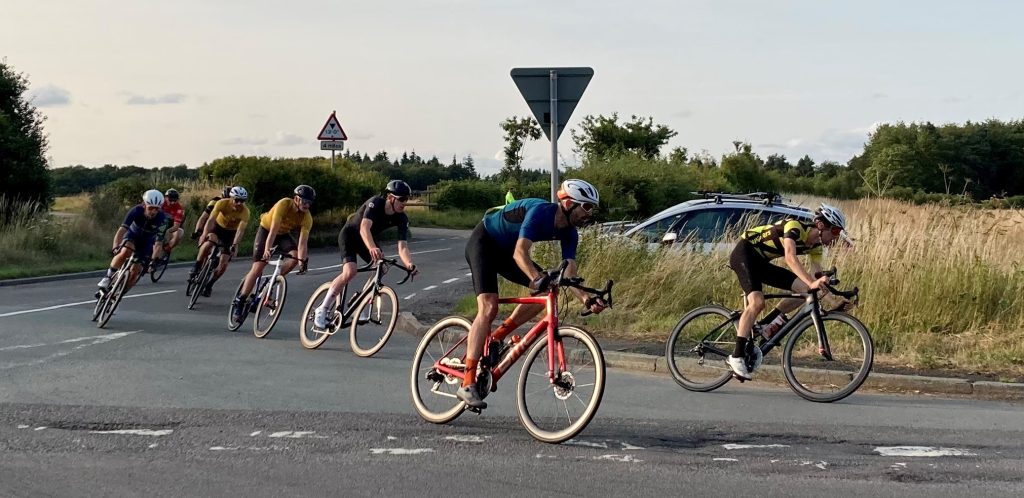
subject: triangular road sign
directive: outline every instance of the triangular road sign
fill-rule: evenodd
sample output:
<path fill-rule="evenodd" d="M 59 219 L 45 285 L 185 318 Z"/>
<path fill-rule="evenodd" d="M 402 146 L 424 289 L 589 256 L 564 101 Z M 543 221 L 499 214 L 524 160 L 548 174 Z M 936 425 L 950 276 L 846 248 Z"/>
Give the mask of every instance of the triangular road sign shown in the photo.
<path fill-rule="evenodd" d="M 511 76 L 526 101 L 547 138 L 552 139 L 550 135 L 551 121 L 551 73 L 555 72 L 557 84 L 556 90 L 557 108 L 557 140 L 567 124 L 570 117 L 594 74 L 593 69 L 588 67 L 561 67 L 557 68 L 514 68 L 511 72 Z"/>
<path fill-rule="evenodd" d="M 347 140 L 347 136 L 341 126 L 334 112 L 332 112 L 317 138 L 319 140 Z"/>

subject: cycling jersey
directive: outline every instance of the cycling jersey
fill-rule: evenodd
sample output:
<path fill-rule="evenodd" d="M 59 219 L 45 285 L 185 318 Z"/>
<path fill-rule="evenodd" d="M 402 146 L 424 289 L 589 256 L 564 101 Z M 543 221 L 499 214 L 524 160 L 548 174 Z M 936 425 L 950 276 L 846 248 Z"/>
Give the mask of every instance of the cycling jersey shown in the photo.
<path fill-rule="evenodd" d="M 121 226 L 128 230 L 128 237 L 135 239 L 153 239 L 160 233 L 166 218 L 166 216 L 162 210 L 157 213 L 152 219 L 145 216 L 145 208 L 142 203 L 133 207 L 127 214 L 124 221 Z"/>
<path fill-rule="evenodd" d="M 177 202 L 170 202 L 166 198 L 162 206 L 162 210 L 167 216 L 172 224 L 176 223 L 180 225 L 184 220 L 184 210 L 182 205 Z"/>
<path fill-rule="evenodd" d="M 250 212 L 247 205 L 243 204 L 241 209 L 237 211 L 234 208 L 234 200 L 230 198 L 225 198 L 216 202 L 210 216 L 214 219 L 216 224 L 222 228 L 229 230 L 237 230 L 242 222 L 248 222 L 250 216 Z"/>
<path fill-rule="evenodd" d="M 795 219 L 787 219 L 771 225 L 758 226 L 747 230 L 742 239 L 750 243 L 758 254 L 768 260 L 772 260 L 785 254 L 781 238 L 787 238 L 795 241 L 798 255 L 808 255 L 813 262 L 820 262 L 822 255 L 822 246 L 820 242 L 812 246 L 807 243 L 812 226 Z"/>
<path fill-rule="evenodd" d="M 571 225 L 560 229 L 555 227 L 555 219 L 559 208 L 557 204 L 534 198 L 528 198 L 513 202 L 487 213 L 482 222 L 487 233 L 501 248 L 514 249 L 520 237 L 534 242 L 560 240 L 563 259 L 575 259 L 578 242 L 578 234 L 576 228 Z"/>
<path fill-rule="evenodd" d="M 279 225 L 279 233 L 287 233 L 301 228 L 301 234 L 308 234 L 312 226 L 312 216 L 308 211 L 304 213 L 295 208 L 293 199 L 289 197 L 280 200 L 268 211 L 262 214 L 260 218 L 260 226 L 269 232 L 273 222 L 277 221 Z"/>
<path fill-rule="evenodd" d="M 376 236 L 383 231 L 391 227 L 398 227 L 398 240 L 407 240 L 409 220 L 406 214 L 397 212 L 390 215 L 386 214 L 385 205 L 387 199 L 377 196 L 366 201 L 353 215 L 349 217 L 344 228 L 354 227 L 358 230 L 363 219 L 368 219 L 373 222 L 370 230 L 372 235 Z"/>
<path fill-rule="evenodd" d="M 204 209 L 205 214 L 210 214 L 214 208 L 215 204 L 222 199 L 220 196 L 214 196 L 208 203 Z"/>

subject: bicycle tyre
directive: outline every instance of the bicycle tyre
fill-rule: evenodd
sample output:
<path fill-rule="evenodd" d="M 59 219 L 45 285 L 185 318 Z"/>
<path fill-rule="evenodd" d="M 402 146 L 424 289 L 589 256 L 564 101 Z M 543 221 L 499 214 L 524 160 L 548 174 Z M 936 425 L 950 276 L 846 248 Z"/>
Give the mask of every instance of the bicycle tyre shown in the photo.
<path fill-rule="evenodd" d="M 130 266 L 124 267 L 117 273 L 114 281 L 106 297 L 106 302 L 97 321 L 97 328 L 104 328 L 114 314 L 122 298 L 130 272 Z"/>
<path fill-rule="evenodd" d="M 718 305 L 706 305 L 695 309 L 684 315 L 673 330 L 666 342 L 665 355 L 668 368 L 674 381 L 685 389 L 696 392 L 707 392 L 712 391 L 728 383 L 732 377 L 732 372 L 725 362 L 726 358 L 715 355 L 708 364 L 707 359 L 703 354 L 694 354 L 693 359 L 689 359 L 684 356 L 698 346 L 694 337 L 704 338 L 717 325 L 723 325 L 726 321 L 734 322 L 733 311 Z M 730 349 L 734 347 L 736 334 L 734 325 L 725 326 L 711 341 L 720 348 L 725 347 Z M 694 330 L 688 333 L 687 326 Z M 706 380 L 698 380 L 702 375 Z"/>
<path fill-rule="evenodd" d="M 364 357 L 371 357 L 383 348 L 393 333 L 397 322 L 399 311 L 398 297 L 393 289 L 387 286 L 382 286 L 378 292 L 369 293 L 362 299 L 353 312 L 352 324 L 350 328 L 350 347 L 357 356 Z M 360 319 L 366 306 L 370 306 L 370 319 L 366 321 Z M 387 310 L 386 301 L 390 301 L 389 315 L 384 316 L 382 310 Z M 383 328 L 382 332 L 373 332 L 372 324 Z M 364 344 L 371 343 L 369 348 L 364 348 L 359 341 L 360 336 Z M 357 336 L 359 327 L 363 329 L 363 335 Z"/>
<path fill-rule="evenodd" d="M 462 379 L 454 376 L 438 374 L 432 365 L 443 357 L 464 362 L 468 335 L 472 323 L 464 317 L 451 316 L 438 321 L 426 332 L 415 350 L 410 377 L 410 383 L 412 399 L 417 414 L 426 421 L 437 424 L 446 424 L 460 416 L 466 409 L 465 403 L 455 397 L 455 391 L 461 387 Z M 454 347 L 448 357 L 444 354 Z"/>
<path fill-rule="evenodd" d="M 323 300 L 333 282 L 328 281 L 320 285 L 311 295 L 304 308 L 300 325 L 299 336 L 300 342 L 305 349 L 318 349 L 332 334 L 321 331 L 317 331 L 314 326 L 314 316 L 315 310 Z M 340 302 L 340 296 L 335 298 L 334 309 L 337 309 Z"/>
<path fill-rule="evenodd" d="M 255 337 L 262 338 L 269 334 L 279 319 L 284 307 L 287 293 L 287 282 L 283 275 L 278 275 L 273 283 L 266 285 L 258 299 L 258 303 L 256 313 L 254 318 L 253 331 Z M 265 309 L 270 309 L 268 315 L 269 323 L 261 323 L 261 317 Z"/>
<path fill-rule="evenodd" d="M 196 278 L 196 285 L 193 287 L 188 307 L 189 310 L 193 310 L 196 303 L 198 298 L 202 291 L 208 284 L 213 272 L 211 259 L 207 259 L 204 263 L 199 273 Z"/>
<path fill-rule="evenodd" d="M 248 314 L 248 310 L 246 309 L 248 301 L 249 301 L 247 296 L 246 298 L 240 301 L 239 306 L 242 306 L 243 310 L 241 314 L 241 320 L 235 323 L 234 316 L 234 298 L 229 306 L 227 323 L 229 331 L 236 331 L 243 325 Z M 234 295 L 236 299 L 240 294 L 246 278 L 243 277 L 238 286 Z"/>
<path fill-rule="evenodd" d="M 161 279 L 163 275 L 166 270 L 169 263 L 169 255 L 166 255 L 155 261 L 151 266 L 149 274 L 152 282 L 157 283 Z"/>
<path fill-rule="evenodd" d="M 828 403 L 840 400 L 855 392 L 867 378 L 873 364 L 873 341 L 866 327 L 856 318 L 848 314 L 840 312 L 831 312 L 822 317 L 822 325 L 831 348 L 832 358 L 828 360 L 819 359 L 805 367 L 803 361 L 794 361 L 794 351 L 801 348 L 797 345 L 803 335 L 804 343 L 812 346 L 817 344 L 817 333 L 812 318 L 808 317 L 795 327 L 786 344 L 783 354 L 783 367 L 786 380 L 795 393 L 808 401 Z M 851 327 L 857 334 L 860 344 L 848 340 L 844 342 L 834 330 L 830 337 L 828 322 L 841 322 Z M 810 367 L 821 365 L 829 367 L 834 364 L 824 362 L 833 362 L 839 368 L 845 363 L 849 365 L 861 364 L 852 372 L 845 372 L 841 369 L 823 369 Z M 819 385 L 825 388 L 822 392 L 814 391 Z M 812 339 L 804 333 L 814 334 L 813 343 L 808 342 Z M 836 384 L 843 382 L 848 377 L 848 382 L 844 385 Z"/>
<path fill-rule="evenodd" d="M 603 353 L 596 339 L 588 332 L 578 327 L 562 326 L 557 329 L 557 344 L 562 344 L 567 366 L 577 364 L 584 349 L 592 358 L 584 359 L 575 370 L 569 366 L 561 377 L 572 385 L 570 389 L 551 385 L 548 376 L 547 354 L 541 354 L 549 345 L 545 336 L 540 337 L 527 353 L 520 375 L 516 391 L 518 415 L 521 423 L 531 436 L 540 441 L 553 444 L 561 443 L 575 436 L 585 428 L 593 418 L 602 401 L 606 374 Z M 593 372 L 593 387 L 590 399 L 584 402 L 579 396 L 580 388 L 590 385 L 579 380 L 590 381 L 590 375 L 580 375 L 591 361 Z M 533 394 L 550 393 L 553 401 L 549 406 L 551 415 L 543 417 L 537 415 L 545 403 Z M 576 398 L 584 407 L 574 422 L 568 411 L 577 404 L 572 398 Z M 583 349 L 571 349 L 565 346 L 565 340 L 570 338 L 579 341 Z M 531 390 L 527 385 L 532 378 L 537 381 Z M 561 428 L 561 420 L 564 413 L 567 425 Z M 531 373 L 533 365 L 539 365 L 539 369 Z M 541 428 L 541 424 L 555 426 L 551 428 Z"/>

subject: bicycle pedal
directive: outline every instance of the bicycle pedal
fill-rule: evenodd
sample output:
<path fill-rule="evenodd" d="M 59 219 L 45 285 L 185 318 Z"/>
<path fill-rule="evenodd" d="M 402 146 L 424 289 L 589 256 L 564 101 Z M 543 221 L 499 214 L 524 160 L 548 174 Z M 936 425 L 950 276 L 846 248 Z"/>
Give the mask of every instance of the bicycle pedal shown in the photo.
<path fill-rule="evenodd" d="M 471 407 L 467 405 L 465 410 L 476 413 L 477 415 L 481 415 L 482 414 L 482 410 L 481 408 Z"/>

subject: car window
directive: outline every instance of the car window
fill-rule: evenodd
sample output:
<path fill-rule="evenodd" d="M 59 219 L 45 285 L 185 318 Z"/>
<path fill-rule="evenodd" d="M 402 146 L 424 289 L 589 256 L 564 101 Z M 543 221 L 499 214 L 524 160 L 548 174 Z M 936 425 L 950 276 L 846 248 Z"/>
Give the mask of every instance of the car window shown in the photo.
<path fill-rule="evenodd" d="M 738 208 L 719 208 L 689 212 L 686 217 L 679 220 L 672 228 L 677 234 L 677 240 L 692 240 L 702 242 L 712 242 L 727 238 L 733 238 L 738 236 L 740 232 L 748 228 L 769 223 L 770 214 L 760 210 L 753 210 Z"/>
<path fill-rule="evenodd" d="M 632 235 L 638 237 L 649 243 L 656 243 L 660 242 L 666 230 L 676 222 L 683 215 L 668 216 L 651 223 L 641 228 Z"/>

